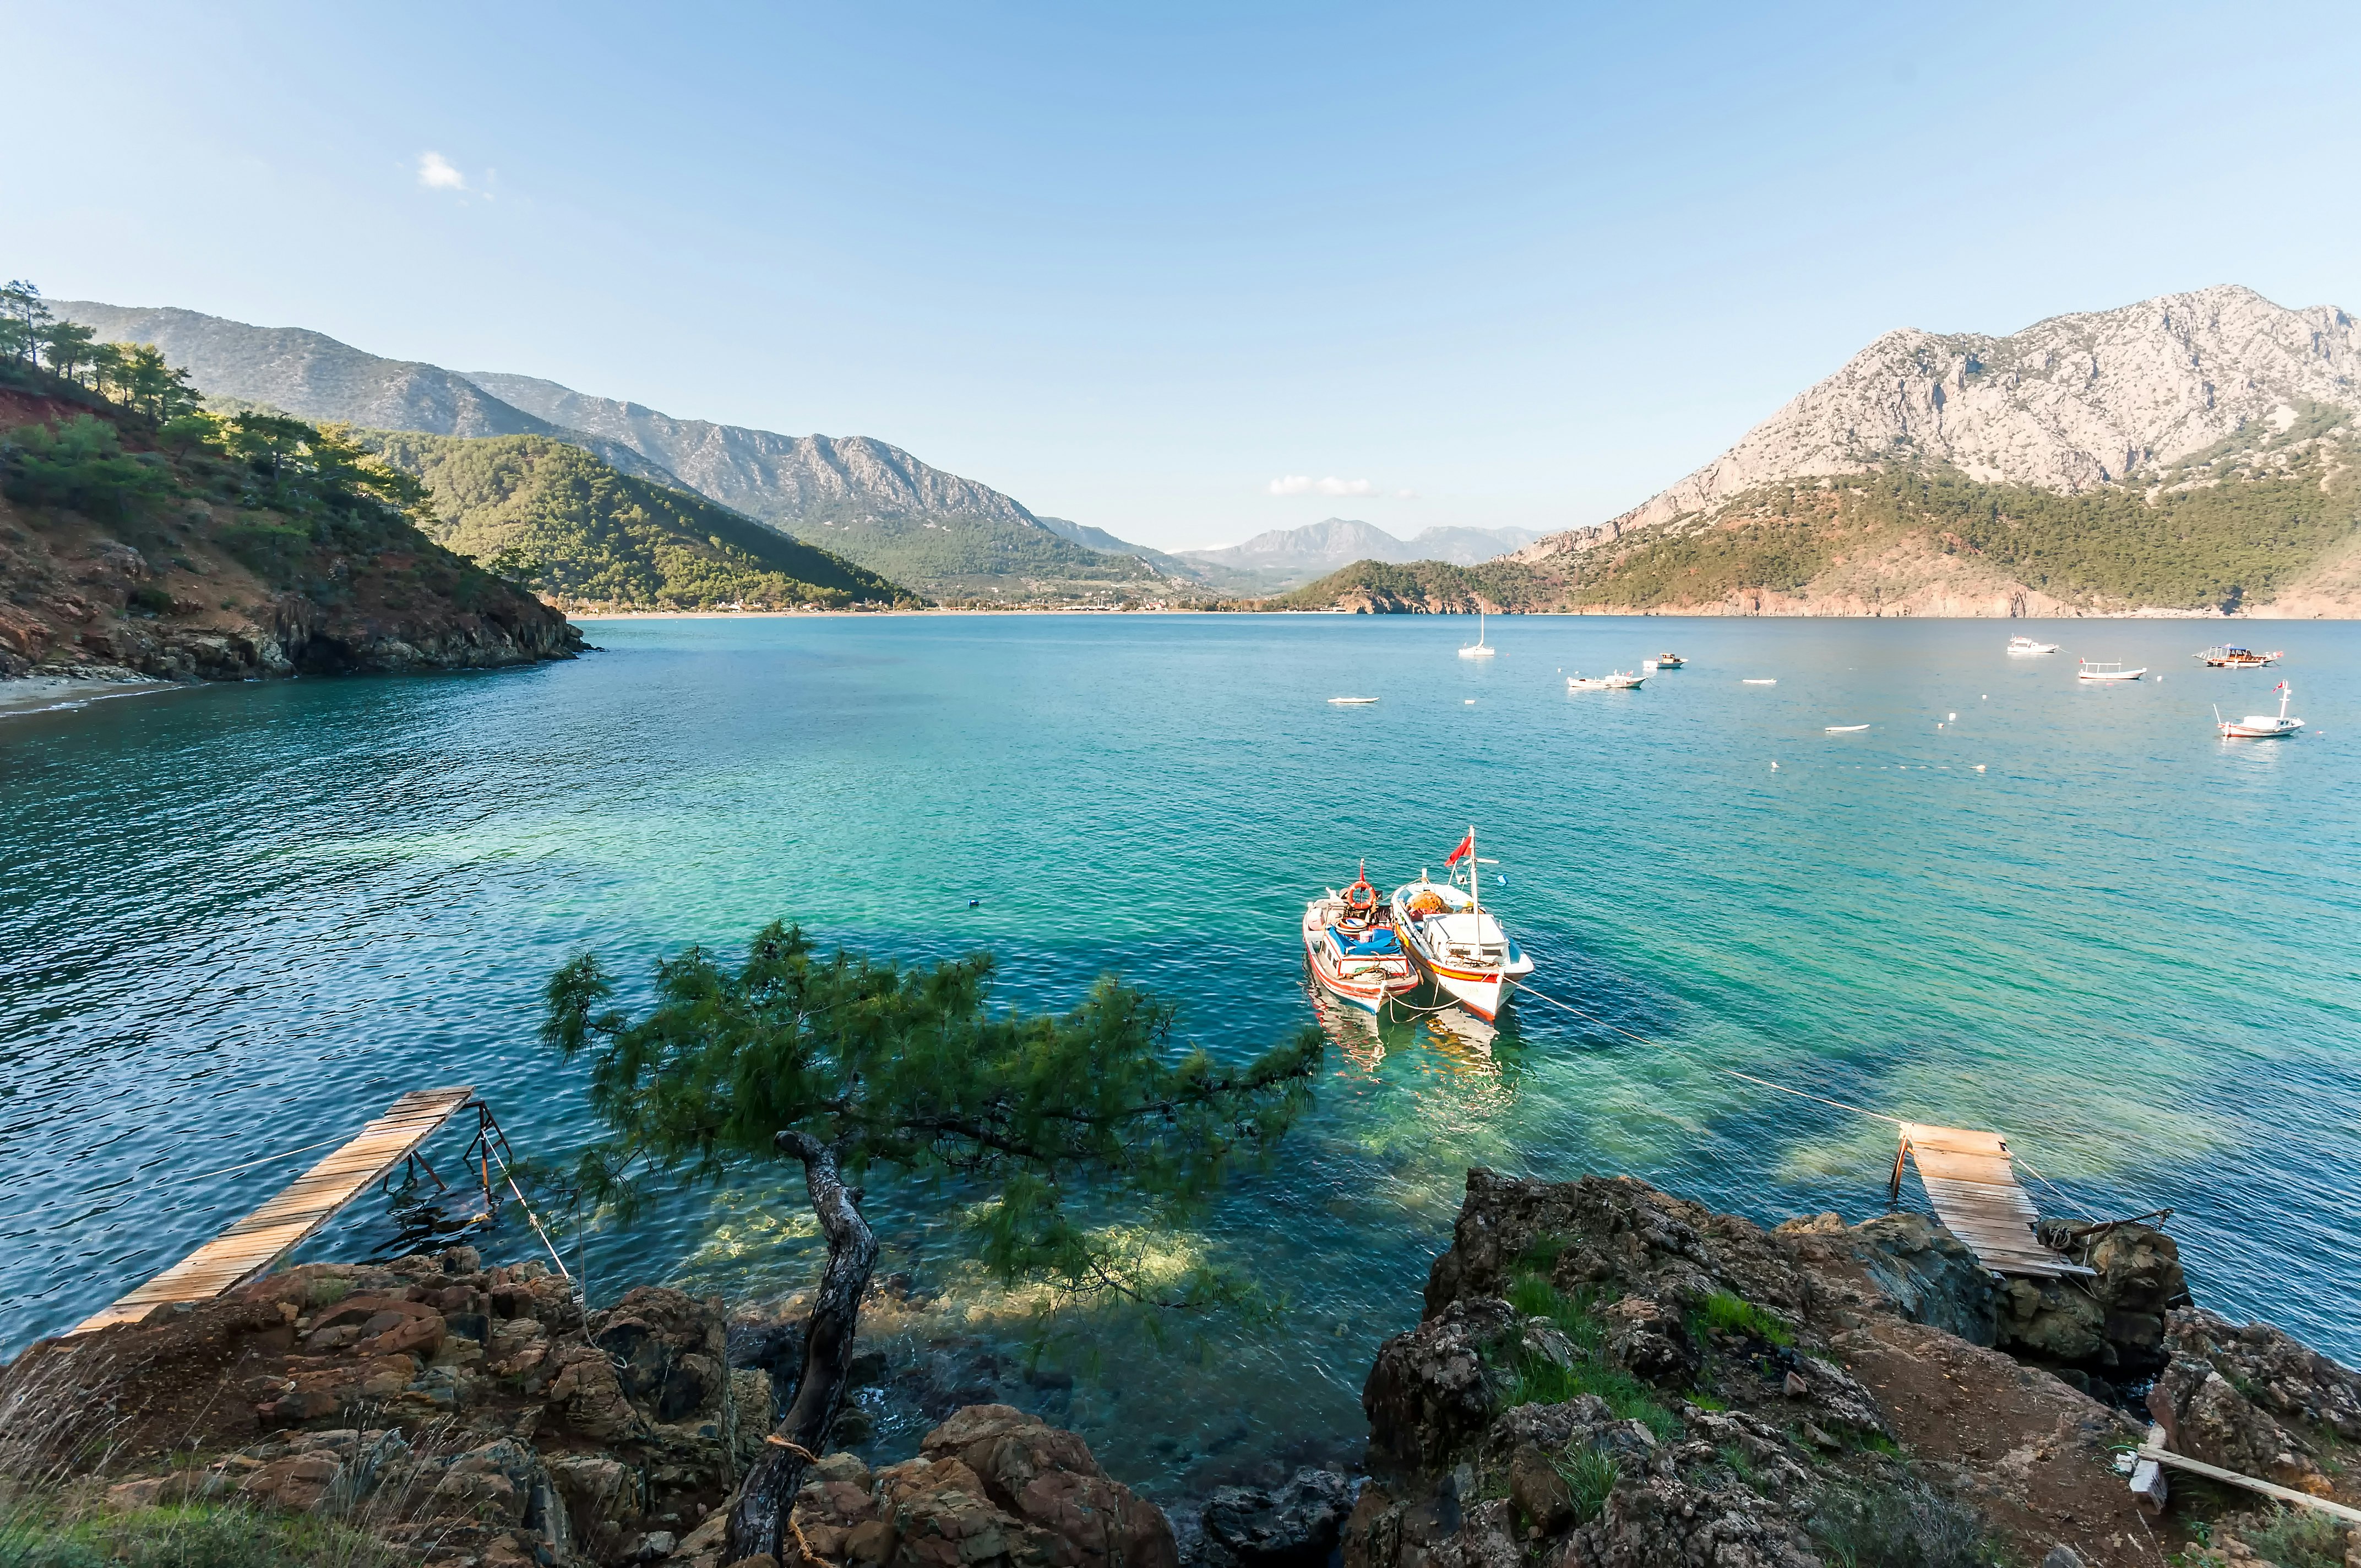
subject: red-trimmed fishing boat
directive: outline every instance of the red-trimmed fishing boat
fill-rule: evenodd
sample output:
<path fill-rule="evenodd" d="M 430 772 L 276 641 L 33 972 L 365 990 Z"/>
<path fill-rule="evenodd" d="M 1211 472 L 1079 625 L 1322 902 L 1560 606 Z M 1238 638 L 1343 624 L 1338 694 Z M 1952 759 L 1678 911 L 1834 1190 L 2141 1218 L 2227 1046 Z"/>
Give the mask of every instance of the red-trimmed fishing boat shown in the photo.
<path fill-rule="evenodd" d="M 1490 862 L 1477 857 L 1473 827 L 1445 862 L 1454 868 L 1465 860 L 1467 886 L 1462 889 L 1455 872 L 1444 884 L 1433 883 L 1423 871 L 1419 881 L 1396 890 L 1389 901 L 1394 926 L 1421 971 L 1436 988 L 1486 1024 L 1495 1021 L 1516 979 L 1532 972 L 1534 966 L 1480 903 L 1480 867 Z"/>
<path fill-rule="evenodd" d="M 1420 981 L 1417 970 L 1402 948 L 1390 912 L 1366 877 L 1365 867 L 1353 884 L 1307 902 L 1302 923 L 1302 938 L 1310 969 L 1321 987 L 1349 1004 L 1379 1014 L 1388 999 L 1414 991 Z"/>

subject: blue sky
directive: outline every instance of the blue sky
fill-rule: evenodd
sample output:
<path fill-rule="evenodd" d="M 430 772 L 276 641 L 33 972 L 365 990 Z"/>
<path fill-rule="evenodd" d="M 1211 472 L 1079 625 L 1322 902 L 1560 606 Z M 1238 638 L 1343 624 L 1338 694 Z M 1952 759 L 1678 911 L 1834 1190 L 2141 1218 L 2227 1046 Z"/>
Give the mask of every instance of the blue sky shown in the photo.
<path fill-rule="evenodd" d="M 1682 475 L 1886 328 L 2010 331 L 2045 316 L 2231 280 L 2287 304 L 2361 304 L 2361 106 L 2349 6 L 1694 6 L 992 5 L 929 6 L 26 6 L 7 25 L 16 155 L 0 166 L 0 269 L 50 292 L 313 327 L 380 354 L 542 376 L 689 417 L 886 440 L 1049 512 L 1175 549 L 1345 514 L 1407 533 L 1435 523 L 1561 527 L 1611 516 Z"/>

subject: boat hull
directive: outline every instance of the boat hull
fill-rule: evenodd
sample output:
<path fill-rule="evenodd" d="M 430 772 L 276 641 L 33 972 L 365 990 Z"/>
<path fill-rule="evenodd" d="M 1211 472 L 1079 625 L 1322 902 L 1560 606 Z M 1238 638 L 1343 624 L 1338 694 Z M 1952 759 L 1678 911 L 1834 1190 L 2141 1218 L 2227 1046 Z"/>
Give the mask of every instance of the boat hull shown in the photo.
<path fill-rule="evenodd" d="M 1415 992 L 1420 982 L 1419 972 L 1405 952 L 1381 959 L 1341 959 L 1326 938 L 1329 921 L 1337 912 L 1317 901 L 1307 907 L 1301 932 L 1308 970 L 1321 989 L 1340 1001 L 1372 1014 L 1381 1013 L 1388 999 Z"/>
<path fill-rule="evenodd" d="M 1516 979 L 1532 971 L 1532 963 L 1494 922 L 1488 930 L 1498 936 L 1497 948 L 1489 934 L 1460 948 L 1463 953 L 1481 950 L 1488 961 L 1498 952 L 1503 962 L 1473 962 L 1437 948 L 1433 943 L 1447 939 L 1431 937 L 1426 924 L 1411 914 L 1405 899 L 1428 884 L 1421 883 L 1397 891 L 1391 905 L 1395 931 L 1420 974 L 1432 989 L 1486 1024 L 1494 1023 L 1510 1000 Z M 1455 911 L 1464 901 L 1462 894 L 1447 889 Z M 1480 920 L 1491 921 L 1488 913 Z"/>

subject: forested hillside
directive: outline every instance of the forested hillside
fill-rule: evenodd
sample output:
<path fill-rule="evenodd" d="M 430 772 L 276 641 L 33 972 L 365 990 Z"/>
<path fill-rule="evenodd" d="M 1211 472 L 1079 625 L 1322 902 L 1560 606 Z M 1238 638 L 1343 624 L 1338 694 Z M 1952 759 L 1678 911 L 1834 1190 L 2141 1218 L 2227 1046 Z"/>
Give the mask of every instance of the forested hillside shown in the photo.
<path fill-rule="evenodd" d="M 240 679 L 296 673 L 495 665 L 570 656 L 582 641 L 563 616 L 525 591 L 431 542 L 415 524 L 423 490 L 339 435 L 287 417 L 252 411 L 222 418 L 203 411 L 185 374 L 143 345 L 97 343 L 89 328 L 52 319 L 36 290 L 19 281 L 0 291 L 0 674 Z"/>
<path fill-rule="evenodd" d="M 627 477 L 579 447 L 540 434 L 467 439 L 392 432 L 358 432 L 354 439 L 424 484 L 429 498 L 427 528 L 440 543 L 573 606 L 617 609 L 704 609 L 726 604 L 765 609 L 918 604 L 917 597 L 882 576 L 685 491 Z"/>

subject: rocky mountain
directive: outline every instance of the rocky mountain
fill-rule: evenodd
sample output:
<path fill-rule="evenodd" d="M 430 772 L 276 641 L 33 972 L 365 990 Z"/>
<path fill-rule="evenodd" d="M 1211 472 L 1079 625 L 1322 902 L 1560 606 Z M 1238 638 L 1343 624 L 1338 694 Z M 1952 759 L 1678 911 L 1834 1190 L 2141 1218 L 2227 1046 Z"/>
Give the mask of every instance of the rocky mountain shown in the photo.
<path fill-rule="evenodd" d="M 93 302 L 51 302 L 56 315 L 93 328 L 100 340 L 152 344 L 174 365 L 186 367 L 209 398 L 270 406 L 310 421 L 466 437 L 526 434 L 549 436 L 583 445 L 622 472 L 664 483 L 678 483 L 670 473 L 625 444 L 564 429 L 490 396 L 463 376 L 426 363 L 383 358 L 308 329 L 259 327 L 177 308 L 126 308 Z"/>
<path fill-rule="evenodd" d="M 1184 582 L 1200 580 L 1201 568 L 1174 555 L 1123 540 L 1103 529 L 1061 519 L 1036 514 L 1036 521 L 1071 542 L 1104 554 L 1131 555 L 1146 562 L 1159 573 Z"/>
<path fill-rule="evenodd" d="M 2361 332 L 2351 314 L 2333 305 L 2288 310 L 2241 286 L 2223 285 L 2103 312 L 2057 315 L 2008 336 L 1897 330 L 1879 337 L 1833 375 L 1797 396 L 1719 456 L 1633 510 L 1599 526 L 1550 535 L 1520 553 L 1532 561 L 1611 543 L 1627 532 L 1703 515 L 1759 487 L 1800 478 L 1850 475 L 1904 462 L 1949 466 L 1971 480 L 2067 494 L 2147 481 L 2205 447 L 2261 425 L 2285 432 L 2308 402 L 2361 411 Z"/>
<path fill-rule="evenodd" d="M 867 437 L 796 436 L 675 418 L 634 403 L 588 396 L 536 378 L 484 373 L 464 375 L 430 364 L 381 358 L 313 331 L 260 327 L 180 309 L 126 308 L 90 302 L 51 302 L 58 315 L 92 326 L 103 340 L 153 343 L 212 397 L 268 405 L 315 421 L 467 438 L 533 434 L 580 446 L 624 475 L 688 489 L 920 591 L 957 601 L 1017 602 L 1113 599 L 1158 593 L 1171 584 L 1132 553 L 1092 550 L 1043 525 L 1011 497 L 923 463 L 903 450 Z"/>
<path fill-rule="evenodd" d="M 1293 588 L 1353 563 L 1366 561 L 1398 564 L 1426 560 L 1467 566 L 1517 550 L 1537 537 L 1530 531 L 1513 528 L 1430 527 L 1406 542 L 1362 521 L 1333 518 L 1301 528 L 1268 531 L 1235 546 L 1178 553 L 1180 559 L 1196 568 L 1210 585 L 1230 591 L 1272 593 Z"/>
<path fill-rule="evenodd" d="M 360 432 L 356 438 L 390 465 L 425 482 L 433 521 L 421 525 L 435 542 L 478 562 L 495 563 L 569 609 L 839 607 L 916 605 L 917 598 L 886 579 L 687 491 L 622 475 L 578 446 L 537 434 L 462 438 L 394 432 Z"/>

